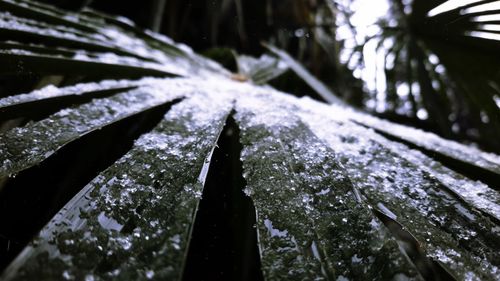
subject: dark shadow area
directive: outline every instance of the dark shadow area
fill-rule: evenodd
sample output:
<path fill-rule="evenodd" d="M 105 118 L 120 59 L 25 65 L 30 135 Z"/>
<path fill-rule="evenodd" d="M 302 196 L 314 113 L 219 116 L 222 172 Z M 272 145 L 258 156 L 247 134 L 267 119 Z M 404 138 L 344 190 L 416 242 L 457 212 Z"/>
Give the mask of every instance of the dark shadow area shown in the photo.
<path fill-rule="evenodd" d="M 242 175 L 242 164 L 239 158 L 242 147 L 239 141 L 239 130 L 233 118 L 229 117 L 225 127 L 218 140 L 218 146 L 215 150 L 211 160 L 210 167 L 194 225 L 183 275 L 183 281 L 216 280 L 227 280 L 256 281 L 263 280 L 260 264 L 260 256 L 257 244 L 257 233 L 254 226 L 256 219 L 255 209 L 250 198 L 244 194 L 245 181 Z"/>
<path fill-rule="evenodd" d="M 0 98 L 2 98 L 30 92 L 34 89 L 40 78 L 38 75 L 24 75 L 12 74 L 10 75 L 0 75 Z"/>
<path fill-rule="evenodd" d="M 56 153 L 38 165 L 21 172 L 14 178 L 1 179 L 6 181 L 0 193 L 0 273 L 31 240 L 70 199 L 95 177 L 130 150 L 135 140 L 143 134 L 148 132 L 157 125 L 176 100 L 137 114 L 92 132 L 65 146 Z"/>

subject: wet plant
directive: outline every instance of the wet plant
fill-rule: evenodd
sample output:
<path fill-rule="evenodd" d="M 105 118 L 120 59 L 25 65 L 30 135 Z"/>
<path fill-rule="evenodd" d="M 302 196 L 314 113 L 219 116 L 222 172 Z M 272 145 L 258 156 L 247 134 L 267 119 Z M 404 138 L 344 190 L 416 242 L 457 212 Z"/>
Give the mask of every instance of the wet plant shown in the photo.
<path fill-rule="evenodd" d="M 10 81 L 0 86 L 0 267 L 2 280 L 146 280 L 235 280 L 402 280 L 497 280 L 500 263 L 500 197 L 497 184 L 500 173 L 500 157 L 417 129 L 381 119 L 349 106 L 337 88 L 332 90 L 283 50 L 267 43 L 271 54 L 256 58 L 231 53 L 239 72 L 234 73 L 165 36 L 138 28 L 124 18 L 110 16 L 87 8 L 77 13 L 26 0 L 0 0 L 0 81 Z M 305 97 L 299 98 L 266 85 L 289 69 L 329 104 Z"/>

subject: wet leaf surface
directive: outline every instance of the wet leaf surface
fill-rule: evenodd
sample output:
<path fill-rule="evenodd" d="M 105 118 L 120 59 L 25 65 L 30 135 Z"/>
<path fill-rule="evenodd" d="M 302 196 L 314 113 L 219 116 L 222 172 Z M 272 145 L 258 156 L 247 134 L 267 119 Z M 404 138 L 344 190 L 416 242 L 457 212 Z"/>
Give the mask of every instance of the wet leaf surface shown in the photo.
<path fill-rule="evenodd" d="M 381 120 L 341 105 L 328 105 L 305 98 L 299 99 L 261 84 L 276 74 L 277 59 L 240 57 L 241 72 L 254 80 L 247 82 L 231 79 L 229 72 L 216 63 L 197 55 L 188 47 L 161 35 L 138 29 L 128 20 L 89 10 L 76 14 L 31 1 L 0 0 L 0 75 L 3 80 L 19 83 L 32 80 L 34 90 L 2 93 L 0 112 L 4 114 L 0 130 L 0 197 L 9 177 L 43 163 L 57 153 L 67 153 L 62 148 L 100 130 L 180 99 L 153 129 L 139 130 L 132 149 L 121 153 L 75 188 L 77 194 L 49 221 L 43 219 L 44 228 L 1 275 L 3 280 L 47 279 L 88 280 L 138 279 L 179 280 L 183 278 L 193 226 L 209 169 L 228 165 L 211 166 L 212 154 L 228 117 L 233 113 L 235 121 L 224 130 L 240 129 L 241 155 L 228 157 L 234 161 L 241 157 L 243 174 L 230 175 L 246 181 L 244 190 L 249 208 L 241 215 L 256 219 L 255 229 L 245 230 L 249 236 L 257 236 L 259 252 L 253 274 L 269 280 L 405 280 L 438 279 L 431 274 L 441 269 L 446 277 L 461 280 L 499 280 L 500 252 L 500 196 L 495 178 L 500 174 L 500 157 L 408 127 Z M 339 101 L 331 91 L 285 53 L 270 46 L 273 51 L 327 100 L 334 103 Z M 32 122 L 22 106 L 29 106 L 47 114 Z M 48 111 L 48 103 L 76 97 L 91 96 L 74 104 L 59 103 Z M 7 252 L 12 241 L 0 236 L 0 251 Z M 225 159 L 224 154 L 236 152 L 224 146 L 218 153 L 218 160 Z M 203 244 L 203 230 L 197 229 L 197 243 Z M 213 192 L 212 202 L 228 200 Z M 486 173 L 472 176 L 467 166 Z M 209 189 L 218 188 L 213 180 Z"/>
<path fill-rule="evenodd" d="M 248 182 L 247 193 L 254 201 L 258 219 L 257 221 L 262 258 L 262 265 L 265 277 L 270 280 L 302 280 L 306 279 L 329 280 L 367 278 L 373 280 L 385 280 L 395 278 L 419 279 L 416 272 L 399 250 L 396 242 L 372 214 L 367 206 L 357 200 L 354 188 L 346 174 L 340 167 L 334 154 L 324 143 L 315 137 L 303 123 L 279 102 L 260 97 L 240 99 L 237 105 L 237 119 L 241 127 L 242 133 L 244 175 Z"/>
<path fill-rule="evenodd" d="M 6 272 L 6 279 L 19 280 L 35 278 L 48 279 L 124 279 L 149 279 L 162 280 L 179 278 L 187 245 L 188 237 L 197 203 L 201 196 L 207 166 L 210 162 L 210 156 L 232 104 L 230 98 L 214 100 L 210 109 L 204 106 L 211 94 L 189 99 L 175 106 L 171 110 L 152 132 L 144 135 L 137 141 L 131 151 L 97 177 L 67 204 L 42 231 L 40 235 L 19 257 Z"/>

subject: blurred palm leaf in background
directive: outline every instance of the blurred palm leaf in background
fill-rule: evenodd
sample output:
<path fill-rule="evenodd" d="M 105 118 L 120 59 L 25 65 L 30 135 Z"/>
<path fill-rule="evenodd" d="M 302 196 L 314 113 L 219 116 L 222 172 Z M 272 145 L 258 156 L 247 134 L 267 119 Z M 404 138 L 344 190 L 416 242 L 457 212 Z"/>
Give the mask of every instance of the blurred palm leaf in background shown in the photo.
<path fill-rule="evenodd" d="M 335 1 L 332 5 L 337 17 L 336 37 L 342 46 L 340 59 L 352 72 L 353 76 L 364 81 L 364 107 L 376 114 L 397 122 L 415 125 L 422 128 L 436 132 L 445 137 L 476 142 L 486 149 L 498 151 L 500 147 L 500 89 L 499 85 L 500 77 L 500 38 L 499 33 L 500 1 L 422 1 L 418 0 L 370 1 L 356 0 L 352 1 Z"/>

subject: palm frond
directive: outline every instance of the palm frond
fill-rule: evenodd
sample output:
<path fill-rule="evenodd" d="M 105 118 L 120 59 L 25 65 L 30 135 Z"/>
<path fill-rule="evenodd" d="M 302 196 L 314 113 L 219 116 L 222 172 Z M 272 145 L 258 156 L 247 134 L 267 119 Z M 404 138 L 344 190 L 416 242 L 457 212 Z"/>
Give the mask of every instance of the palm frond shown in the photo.
<path fill-rule="evenodd" d="M 215 62 L 199 56 L 188 47 L 157 34 L 137 28 L 128 20 L 86 9 L 80 14 L 25 0 L 0 0 L 0 80 L 0 109 L 0 267 L 2 280 L 48 279 L 218 279 L 222 274 L 233 280 L 324 280 L 357 279 L 390 280 L 405 277 L 412 279 L 497 279 L 500 256 L 500 197 L 497 184 L 500 173 L 500 157 L 408 127 L 381 120 L 345 105 L 331 90 L 282 49 L 267 46 L 276 57 L 264 56 L 258 59 L 239 56 L 240 71 L 253 81 L 240 81 Z M 447 85 L 473 93 L 477 87 L 497 87 L 482 80 L 454 80 L 453 60 L 446 62 L 449 46 L 439 50 L 439 41 L 388 26 L 382 36 L 373 35 L 364 47 L 355 47 L 347 57 L 358 62 L 364 58 L 356 53 L 370 47 L 384 63 L 376 66 L 376 74 L 387 73 L 384 80 L 391 93 L 387 95 L 397 110 L 402 84 L 413 98 L 413 115 L 427 107 L 429 118 L 440 118 L 454 111 L 461 101 L 450 105 Z M 281 63 L 285 63 L 333 105 L 306 98 L 297 98 L 262 84 L 282 72 Z M 332 60 L 340 74 L 348 67 Z M 482 99 L 470 94 L 462 96 L 464 105 L 467 99 Z M 437 67 L 446 64 L 446 75 Z M 307 12 L 302 19 L 310 24 Z M 440 96 L 429 101 L 431 94 Z"/>

